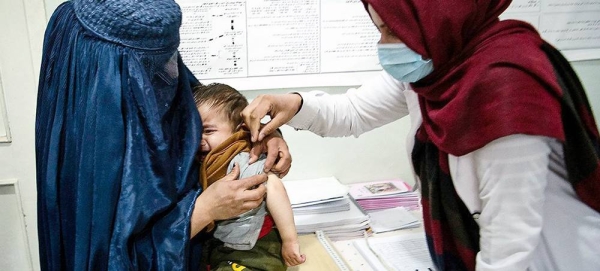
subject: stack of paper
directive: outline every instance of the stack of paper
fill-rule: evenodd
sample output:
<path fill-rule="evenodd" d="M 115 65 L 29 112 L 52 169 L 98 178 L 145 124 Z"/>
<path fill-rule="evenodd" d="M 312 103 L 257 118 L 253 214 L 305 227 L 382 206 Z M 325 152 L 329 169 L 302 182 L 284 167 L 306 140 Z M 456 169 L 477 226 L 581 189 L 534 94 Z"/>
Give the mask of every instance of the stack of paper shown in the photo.
<path fill-rule="evenodd" d="M 329 213 L 313 214 L 294 214 L 294 218 L 298 234 L 299 233 L 312 233 L 318 230 L 322 231 L 333 241 L 341 240 L 363 236 L 365 231 L 369 228 L 369 216 L 360 209 L 353 201 L 349 200 L 349 210 Z"/>
<path fill-rule="evenodd" d="M 292 207 L 298 207 L 311 205 L 339 200 L 348 194 L 348 187 L 343 185 L 334 177 L 327 177 L 318 179 L 291 181 L 284 181 L 283 184 L 286 189 Z"/>
<path fill-rule="evenodd" d="M 348 195 L 348 187 L 342 184 L 334 177 L 316 179 L 295 181 L 285 181 L 283 182 L 291 202 L 295 222 L 298 233 L 313 233 L 319 230 L 323 231 L 331 240 L 341 240 L 356 237 L 362 237 L 364 233 L 369 227 L 369 217 Z"/>
<path fill-rule="evenodd" d="M 374 270 L 412 271 L 413 270 L 435 270 L 434 266 L 429 253 L 424 233 L 423 232 L 382 238 L 373 237 L 375 238 L 360 239 L 353 241 L 354 246 Z"/>
<path fill-rule="evenodd" d="M 292 208 L 294 215 L 311 214 L 321 214 L 326 213 L 346 211 L 350 210 L 350 200 L 348 196 L 345 196 L 340 199 L 332 201 L 320 203 L 309 205 L 305 205 L 297 207 Z"/>
<path fill-rule="evenodd" d="M 396 179 L 397 180 L 392 180 L 380 181 L 357 183 L 349 185 L 349 193 L 358 203 L 364 210 L 374 210 L 398 207 L 403 207 L 409 210 L 414 210 L 419 209 L 419 195 L 404 181 Z"/>
<path fill-rule="evenodd" d="M 393 208 L 368 212 L 370 218 L 370 222 L 371 228 L 374 233 L 379 233 L 401 229 L 420 227 L 421 223 L 417 218 L 403 207 L 396 207 Z"/>

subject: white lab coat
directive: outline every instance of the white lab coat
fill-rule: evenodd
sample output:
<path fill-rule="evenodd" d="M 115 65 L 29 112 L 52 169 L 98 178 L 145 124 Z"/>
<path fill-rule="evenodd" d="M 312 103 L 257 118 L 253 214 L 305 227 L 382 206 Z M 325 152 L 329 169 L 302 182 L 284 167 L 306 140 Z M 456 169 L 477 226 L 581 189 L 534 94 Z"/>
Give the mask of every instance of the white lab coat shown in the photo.
<path fill-rule="evenodd" d="M 472 214 L 479 213 L 476 220 L 480 228 L 480 250 L 476 258 L 476 270 L 579 270 L 600 270 L 600 214 L 581 202 L 568 182 L 561 143 L 552 138 L 519 134 L 500 138 L 475 151 L 462 156 L 449 155 L 450 174 L 458 194 Z M 422 121 L 416 93 L 405 83 L 401 83 L 382 71 L 380 75 L 358 88 L 341 95 L 329 95 L 320 91 L 302 93 L 303 105 L 300 112 L 287 124 L 297 129 L 309 130 L 321 136 L 335 137 L 352 135 L 357 137 L 361 134 L 394 121 L 407 115 L 411 117 L 411 130 L 407 139 L 407 150 L 411 151 L 414 144 L 414 136 Z"/>

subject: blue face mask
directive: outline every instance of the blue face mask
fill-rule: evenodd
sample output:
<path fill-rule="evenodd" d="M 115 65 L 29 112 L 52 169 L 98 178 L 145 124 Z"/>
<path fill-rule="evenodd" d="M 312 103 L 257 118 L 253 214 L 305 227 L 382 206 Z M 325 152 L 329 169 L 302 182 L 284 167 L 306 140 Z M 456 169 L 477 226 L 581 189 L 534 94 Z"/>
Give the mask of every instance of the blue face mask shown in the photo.
<path fill-rule="evenodd" d="M 389 74 L 396 79 L 403 82 L 415 82 L 421 79 L 433 71 L 433 64 L 431 60 L 423 60 L 422 56 L 408 48 L 404 43 L 395 43 L 391 44 L 377 44 L 379 61 L 383 69 Z"/>

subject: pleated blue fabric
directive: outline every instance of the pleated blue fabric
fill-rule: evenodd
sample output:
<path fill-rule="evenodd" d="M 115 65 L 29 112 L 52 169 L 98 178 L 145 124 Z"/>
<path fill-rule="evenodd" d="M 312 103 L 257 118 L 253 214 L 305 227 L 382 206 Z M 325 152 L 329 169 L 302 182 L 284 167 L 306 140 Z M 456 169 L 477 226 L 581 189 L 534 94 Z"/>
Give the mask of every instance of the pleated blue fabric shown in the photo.
<path fill-rule="evenodd" d="M 177 50 L 179 39 L 178 30 L 181 18 L 179 7 L 171 1 L 138 1 L 144 5 L 129 8 L 130 13 L 106 12 L 100 14 L 90 4 L 102 5 L 108 2 L 118 2 L 115 8 L 127 1 L 73 1 L 62 3 L 54 13 L 46 29 L 39 85 L 36 118 L 36 153 L 38 204 L 38 226 L 41 270 L 198 270 L 191 252 L 199 250 L 198 244 L 189 241 L 190 219 L 195 200 L 202 189 L 198 186 L 198 170 L 193 158 L 201 136 L 201 123 L 191 95 L 191 86 L 199 83 L 182 62 Z M 131 28 L 131 36 L 115 16 L 129 16 L 129 20 L 139 20 L 137 11 L 146 8 L 151 10 L 141 14 L 147 18 L 166 16 L 157 11 L 156 2 L 170 2 L 160 8 L 169 10 L 171 20 L 152 24 L 142 18 L 140 23 Z M 107 22 L 115 25 L 116 32 L 102 26 Z M 87 19 L 87 12 L 95 14 Z"/>

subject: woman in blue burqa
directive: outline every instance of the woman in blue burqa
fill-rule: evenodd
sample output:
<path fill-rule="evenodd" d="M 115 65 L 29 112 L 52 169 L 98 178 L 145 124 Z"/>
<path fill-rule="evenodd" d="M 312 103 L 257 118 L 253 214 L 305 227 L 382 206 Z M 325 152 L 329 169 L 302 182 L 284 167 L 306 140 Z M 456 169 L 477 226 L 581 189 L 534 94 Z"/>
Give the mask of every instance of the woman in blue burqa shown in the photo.
<path fill-rule="evenodd" d="M 36 117 L 36 148 L 40 263 L 43 270 L 197 270 L 201 246 L 198 233 L 212 221 L 230 218 L 255 207 L 263 200 L 265 186 L 249 189 L 266 180 L 266 174 L 234 181 L 237 177 L 236 170 L 203 192 L 198 185 L 197 163 L 194 159 L 201 135 L 202 126 L 191 95 L 191 86 L 199 83 L 184 65 L 178 53 L 181 12 L 178 5 L 171 0 L 138 1 L 134 0 L 73 0 L 64 3 L 54 12 L 45 34 Z M 282 175 L 286 174 L 291 163 L 286 143 L 278 136 L 258 146 L 258 153 L 268 145 L 270 161 L 266 167 Z M 275 156 L 283 157 L 275 164 Z"/>

